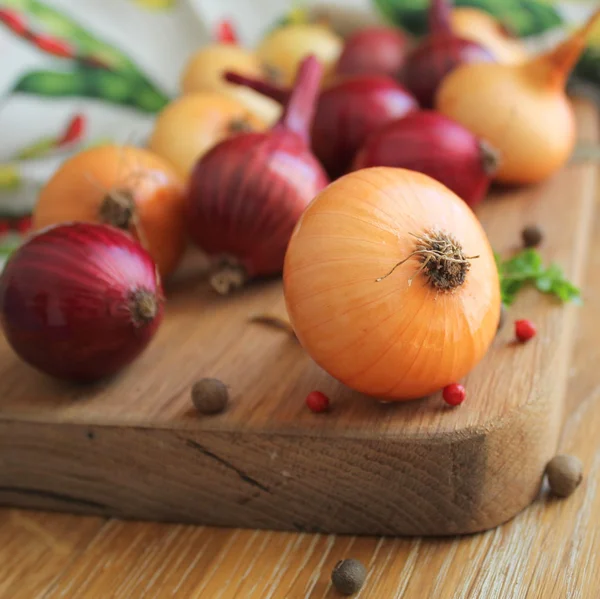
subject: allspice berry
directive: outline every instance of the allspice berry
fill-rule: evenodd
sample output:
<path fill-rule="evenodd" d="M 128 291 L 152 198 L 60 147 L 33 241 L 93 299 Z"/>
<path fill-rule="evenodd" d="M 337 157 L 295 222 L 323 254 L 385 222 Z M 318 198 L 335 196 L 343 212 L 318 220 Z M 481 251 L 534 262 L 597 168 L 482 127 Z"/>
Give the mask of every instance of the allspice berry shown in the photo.
<path fill-rule="evenodd" d="M 331 576 L 332 584 L 339 593 L 346 595 L 351 595 L 358 592 L 362 587 L 366 578 L 366 568 L 359 560 L 353 559 L 346 559 L 338 562 L 334 568 Z"/>
<path fill-rule="evenodd" d="M 568 455 L 556 455 L 548 464 L 546 468 L 546 473 L 551 492 L 558 497 L 567 497 L 572 494 L 582 481 L 583 475 L 583 467 L 582 463 L 577 457 Z"/>
<path fill-rule="evenodd" d="M 529 225 L 523 229 L 522 233 L 522 237 L 523 243 L 525 247 L 530 248 L 535 247 L 539 245 L 543 239 L 543 234 L 540 228 L 536 225 Z"/>
<path fill-rule="evenodd" d="M 212 378 L 205 378 L 196 382 L 193 386 L 191 392 L 192 401 L 195 407 L 200 413 L 208 415 L 216 414 L 224 411 L 228 404 L 229 398 L 229 393 L 227 387 L 222 381 Z"/>

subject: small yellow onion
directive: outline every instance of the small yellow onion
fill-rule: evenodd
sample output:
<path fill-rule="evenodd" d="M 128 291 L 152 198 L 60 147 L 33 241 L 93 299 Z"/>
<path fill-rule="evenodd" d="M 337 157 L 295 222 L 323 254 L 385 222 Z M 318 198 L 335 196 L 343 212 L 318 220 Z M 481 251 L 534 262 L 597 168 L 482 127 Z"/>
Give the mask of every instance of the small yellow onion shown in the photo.
<path fill-rule="evenodd" d="M 313 55 L 323 64 L 326 77 L 332 72 L 343 48 L 343 39 L 327 27 L 319 24 L 297 23 L 279 27 L 268 35 L 259 46 L 257 50 L 258 56 L 271 72 L 276 73 L 282 85 L 291 85 L 294 80 L 298 66 L 306 56 Z"/>
<path fill-rule="evenodd" d="M 300 218 L 288 246 L 284 268 L 284 291 L 287 308 L 295 333 L 307 353 L 328 373 L 350 387 L 371 396 L 400 400 L 422 397 L 459 380 L 481 360 L 495 337 L 500 315 L 500 285 L 492 249 L 475 214 L 458 196 L 430 177 L 404 169 L 378 167 L 355 171 L 333 182 L 316 197 Z"/>
<path fill-rule="evenodd" d="M 252 90 L 228 83 L 223 78 L 225 72 L 231 71 L 257 78 L 264 78 L 265 71 L 259 59 L 254 53 L 235 44 L 227 43 L 215 43 L 201 49 L 190 58 L 183 72 L 181 79 L 181 89 L 183 94 L 205 91 L 219 92 L 234 98 L 242 102 L 262 120 L 269 125 L 274 123 L 279 117 L 281 113 L 281 106 L 276 102 Z"/>
<path fill-rule="evenodd" d="M 461 124 L 477 136 L 487 141 L 499 152 L 502 159 L 495 177 L 498 181 L 511 184 L 526 184 L 540 182 L 553 174 L 565 165 L 574 148 L 576 130 L 573 109 L 565 91 L 566 82 L 569 74 L 585 47 L 588 34 L 600 19 L 600 9 L 589 20 L 586 25 L 552 50 L 518 64 L 484 63 L 462 65 L 447 75 L 437 91 L 436 107 L 439 112 Z"/>
<path fill-rule="evenodd" d="M 149 143 L 150 149 L 171 163 L 183 178 L 187 178 L 196 161 L 209 149 L 217 143 L 233 134 L 254 130 L 261 131 L 266 130 L 266 124 L 237 99 L 215 92 L 197 92 L 183 96 L 168 104 L 158 115 Z"/>
<path fill-rule="evenodd" d="M 451 17 L 451 26 L 454 33 L 459 36 L 479 44 L 491 52 L 498 62 L 510 64 L 522 63 L 527 59 L 528 53 L 523 43 L 517 38 L 511 35 L 501 23 L 487 12 L 473 7 L 457 7 L 452 10 Z"/>

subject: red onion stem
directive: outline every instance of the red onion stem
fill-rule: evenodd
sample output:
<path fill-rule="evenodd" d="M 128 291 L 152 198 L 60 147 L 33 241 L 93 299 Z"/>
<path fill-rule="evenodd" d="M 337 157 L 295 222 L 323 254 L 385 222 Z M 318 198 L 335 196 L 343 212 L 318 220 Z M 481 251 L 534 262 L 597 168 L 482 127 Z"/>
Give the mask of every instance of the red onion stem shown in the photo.
<path fill-rule="evenodd" d="M 319 61 L 313 56 L 309 56 L 300 64 L 293 87 L 292 91 L 286 104 L 280 121 L 275 125 L 274 129 L 283 129 L 294 132 L 310 146 L 310 129 L 314 116 L 316 101 L 323 73 L 323 69 Z"/>
<path fill-rule="evenodd" d="M 452 0 L 431 0 L 428 18 L 429 33 L 435 35 L 443 35 L 452 33 L 451 22 Z"/>
<path fill-rule="evenodd" d="M 234 72 L 229 71 L 225 73 L 224 78 L 229 82 L 252 89 L 284 105 L 288 100 L 290 96 L 290 91 L 286 89 L 269 82 L 239 74 Z"/>

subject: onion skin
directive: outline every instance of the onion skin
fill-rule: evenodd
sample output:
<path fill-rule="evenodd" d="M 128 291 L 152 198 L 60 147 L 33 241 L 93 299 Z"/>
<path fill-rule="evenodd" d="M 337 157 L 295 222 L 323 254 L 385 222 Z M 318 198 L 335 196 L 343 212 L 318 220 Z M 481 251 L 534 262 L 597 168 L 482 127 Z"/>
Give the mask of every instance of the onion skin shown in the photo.
<path fill-rule="evenodd" d="M 0 277 L 0 321 L 9 344 L 22 359 L 42 372 L 57 378 L 78 382 L 92 382 L 114 374 L 133 361 L 148 345 L 161 323 L 163 312 L 163 293 L 154 263 L 149 254 L 127 234 L 111 227 L 87 223 L 71 223 L 48 228 L 31 238 L 13 254 Z M 134 297 L 140 298 L 144 293 L 152 304 L 144 303 L 142 319 Z"/>
<path fill-rule="evenodd" d="M 297 220 L 310 201 L 329 182 L 320 164 L 310 151 L 308 132 L 322 71 L 318 62 L 312 57 L 305 60 L 300 67 L 297 85 L 290 98 L 281 121 L 270 132 L 242 134 L 223 141 L 207 153 L 196 165 L 191 176 L 188 191 L 188 222 L 190 238 L 209 255 L 226 257 L 230 267 L 239 272 L 233 279 L 225 272 L 216 274 L 212 280 L 213 287 L 221 293 L 227 293 L 250 278 L 275 275 L 281 272 L 287 243 Z"/>
<path fill-rule="evenodd" d="M 528 56 L 527 48 L 518 38 L 510 34 L 502 23 L 485 11 L 470 6 L 462 6 L 453 9 L 451 15 L 451 28 L 455 35 L 461 38 L 472 41 L 487 49 L 498 62 L 506 64 L 516 64 L 524 62 Z"/>
<path fill-rule="evenodd" d="M 192 93 L 209 91 L 222 93 L 238 100 L 247 106 L 260 119 L 270 125 L 280 117 L 281 109 L 275 102 L 250 90 L 241 88 L 228 84 L 223 78 L 223 73 L 229 70 L 233 70 L 252 77 L 264 77 L 266 72 L 260 60 L 254 53 L 235 44 L 227 42 L 212 44 L 201 49 L 192 56 L 186 65 L 181 77 L 181 91 L 183 95 Z"/>
<path fill-rule="evenodd" d="M 347 172 L 356 153 L 372 131 L 419 108 L 418 103 L 410 93 L 392 79 L 379 75 L 360 75 L 336 82 L 322 92 L 318 104 L 312 130 L 312 143 L 313 151 L 325 167 L 331 177 L 335 178 Z"/>
<path fill-rule="evenodd" d="M 448 35 L 431 37 L 427 38 L 416 48 L 409 55 L 403 72 L 402 81 L 418 100 L 420 105 L 425 108 L 431 108 L 434 104 L 436 91 L 444 77 L 459 65 L 467 63 L 490 62 L 495 59 L 490 52 L 474 42 Z"/>
<path fill-rule="evenodd" d="M 459 122 L 478 136 L 487 140 L 501 153 L 502 159 L 496 178 L 500 182 L 511 184 L 529 184 L 543 181 L 565 165 L 574 148 L 576 135 L 575 119 L 571 104 L 564 90 L 567 77 L 584 48 L 587 35 L 600 16 L 598 10 L 582 29 L 550 51 L 521 64 L 480 64 L 464 65 L 453 72 L 443 81 L 436 98 L 436 108 L 442 113 Z"/>
<path fill-rule="evenodd" d="M 79 153 L 65 161 L 43 187 L 33 214 L 33 229 L 38 230 L 60 223 L 75 221 L 102 223 L 101 208 L 108 193 L 123 189 L 131 194 L 139 222 L 139 228 L 132 224 L 128 229 L 134 236 L 141 233 L 162 277 L 167 278 L 179 264 L 185 245 L 185 190 L 182 180 L 171 165 L 162 158 L 147 150 L 129 146 L 104 145 L 92 148 Z"/>
<path fill-rule="evenodd" d="M 289 244 L 284 266 L 284 293 L 289 316 L 298 339 L 310 356 L 328 373 L 351 388 L 370 396 L 400 401 L 426 396 L 463 377 L 481 360 L 495 337 L 500 314 L 500 287 L 493 252 L 478 219 L 464 202 L 444 186 L 425 175 L 407 170 L 381 167 L 361 170 L 344 176 L 330 185 L 317 196 L 298 222 Z M 420 266 L 420 259 L 414 255 L 386 277 L 391 269 L 415 250 L 415 235 L 422 235 L 434 229 L 453 235 L 471 259 L 464 283 L 452 291 L 443 291 L 431 286 Z"/>
<path fill-rule="evenodd" d="M 389 77 L 380 75 L 357 75 L 336 81 L 326 88 L 320 95 L 312 128 L 312 147 L 315 154 L 325 167 L 331 177 L 335 178 L 347 172 L 356 153 L 370 133 L 387 123 L 418 109 L 418 104 L 412 95 L 399 84 Z M 287 90 L 263 81 L 249 78 L 233 73 L 226 73 L 226 80 L 248 86 L 283 103 L 290 94 Z"/>
<path fill-rule="evenodd" d="M 399 76 L 405 61 L 408 41 L 405 35 L 398 28 L 384 27 L 370 27 L 355 32 L 345 41 L 344 48 L 336 65 L 335 74 L 343 75 L 376 74 L 385 75 L 395 78 Z"/>
<path fill-rule="evenodd" d="M 257 56 L 270 72 L 279 73 L 278 82 L 284 85 L 291 85 L 295 79 L 298 68 L 303 59 L 310 55 L 315 56 L 324 67 L 326 77 L 332 72 L 343 48 L 343 40 L 329 28 L 319 24 L 301 23 L 294 23 L 279 27 L 268 34 L 257 48 Z M 247 74 L 252 77 L 260 77 L 260 75 Z M 234 66 L 228 70 L 238 71 Z"/>
<path fill-rule="evenodd" d="M 431 0 L 429 12 L 429 34 L 408 56 L 402 76 L 402 81 L 415 96 L 423 108 L 433 108 L 436 92 L 443 78 L 460 64 L 493 61 L 495 57 L 482 46 L 468 39 L 462 39 L 454 34 L 451 27 L 451 0 Z"/>
<path fill-rule="evenodd" d="M 247 108 L 245 104 L 234 98 L 215 92 L 199 92 L 185 95 L 168 104 L 158 115 L 148 145 L 149 149 L 170 162 L 182 178 L 187 179 L 195 163 L 209 149 L 224 139 L 239 132 L 252 130 L 261 131 L 266 129 L 266 124 Z"/>
<path fill-rule="evenodd" d="M 352 170 L 378 166 L 398 167 L 421 172 L 444 184 L 473 208 L 483 200 L 488 191 L 492 175 L 497 168 L 498 160 L 493 151 L 460 124 L 434 111 L 418 111 L 410 114 L 403 118 L 388 124 L 371 134 L 355 158 Z"/>

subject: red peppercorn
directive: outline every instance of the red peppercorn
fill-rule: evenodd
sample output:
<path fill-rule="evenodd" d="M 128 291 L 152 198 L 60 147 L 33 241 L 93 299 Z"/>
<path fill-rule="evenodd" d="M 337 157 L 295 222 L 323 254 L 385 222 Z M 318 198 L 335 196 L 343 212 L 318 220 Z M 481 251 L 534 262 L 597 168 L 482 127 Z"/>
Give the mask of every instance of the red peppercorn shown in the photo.
<path fill-rule="evenodd" d="M 457 406 L 461 404 L 465 399 L 466 395 L 466 391 L 463 385 L 455 383 L 445 386 L 442 393 L 444 401 L 448 404 L 452 406 Z"/>
<path fill-rule="evenodd" d="M 307 396 L 305 401 L 308 408 L 315 413 L 319 413 L 327 411 L 329 408 L 330 403 L 329 399 L 326 395 L 319 391 L 311 391 Z"/>
<path fill-rule="evenodd" d="M 73 47 L 67 43 L 57 38 L 50 36 L 41 34 L 37 34 L 31 38 L 35 45 L 41 50 L 49 54 L 56 56 L 68 58 L 75 58 L 76 53 Z"/>
<path fill-rule="evenodd" d="M 529 340 L 535 336 L 537 332 L 535 325 L 528 319 L 524 319 L 515 321 L 515 332 L 517 339 L 521 342 L 525 342 Z"/>

